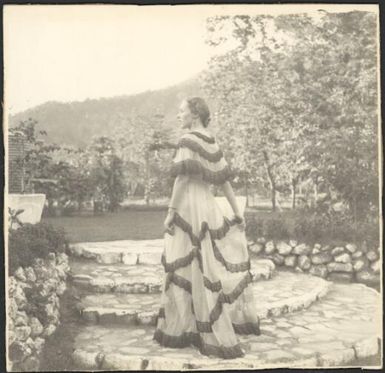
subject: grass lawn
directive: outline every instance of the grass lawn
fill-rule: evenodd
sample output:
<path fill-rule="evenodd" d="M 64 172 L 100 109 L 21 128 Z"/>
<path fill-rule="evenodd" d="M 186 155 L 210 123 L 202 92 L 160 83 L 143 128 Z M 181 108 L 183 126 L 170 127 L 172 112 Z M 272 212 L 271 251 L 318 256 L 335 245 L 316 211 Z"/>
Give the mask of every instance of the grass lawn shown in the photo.
<path fill-rule="evenodd" d="M 149 209 L 129 209 L 123 210 L 113 213 L 105 213 L 101 215 L 91 215 L 63 217 L 44 217 L 42 221 L 57 227 L 62 227 L 66 231 L 71 242 L 90 242 L 133 239 L 155 239 L 163 237 L 163 223 L 167 213 L 167 209 L 160 209 L 155 206 L 153 210 Z M 277 216 L 279 212 L 273 213 L 266 210 L 254 210 L 248 209 L 245 213 L 246 222 L 249 216 L 254 215 L 260 219 L 270 219 Z M 291 211 L 285 211 L 281 213 L 286 217 L 290 224 Z"/>
<path fill-rule="evenodd" d="M 63 217 L 46 217 L 42 219 L 43 222 L 51 224 L 57 227 L 62 227 L 67 232 L 70 242 L 90 242 L 133 239 L 155 239 L 163 237 L 163 223 L 167 213 L 166 210 L 143 211 L 123 210 L 115 213 L 105 213 L 102 215 L 94 215 Z"/>

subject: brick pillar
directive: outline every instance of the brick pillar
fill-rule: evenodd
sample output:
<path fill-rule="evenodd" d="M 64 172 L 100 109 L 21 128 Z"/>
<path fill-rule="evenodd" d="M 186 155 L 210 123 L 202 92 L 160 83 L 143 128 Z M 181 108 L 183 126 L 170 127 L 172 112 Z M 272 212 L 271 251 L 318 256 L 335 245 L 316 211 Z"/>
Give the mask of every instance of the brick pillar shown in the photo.
<path fill-rule="evenodd" d="M 24 188 L 23 181 L 23 170 L 22 165 L 20 161 L 24 154 L 25 142 L 25 137 L 21 134 L 9 134 L 8 141 L 8 152 L 9 156 L 8 171 L 8 189 L 9 193 L 22 193 Z"/>

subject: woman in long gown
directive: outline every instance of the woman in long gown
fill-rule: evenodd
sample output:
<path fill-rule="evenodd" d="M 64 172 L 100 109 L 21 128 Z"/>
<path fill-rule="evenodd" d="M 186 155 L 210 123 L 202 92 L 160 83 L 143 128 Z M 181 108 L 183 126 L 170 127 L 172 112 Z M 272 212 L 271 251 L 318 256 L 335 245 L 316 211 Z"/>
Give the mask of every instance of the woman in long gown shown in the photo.
<path fill-rule="evenodd" d="M 203 99 L 196 97 L 182 102 L 178 117 L 187 132 L 180 138 L 172 166 L 172 174 L 175 178 L 168 214 L 165 221 L 164 250 L 162 261 L 165 271 L 160 306 L 154 339 L 162 346 L 180 348 L 195 345 L 203 355 L 215 355 L 222 358 L 236 358 L 245 355 L 236 334 L 260 334 L 259 321 L 255 311 L 251 284 L 250 261 L 244 229 L 244 219 L 239 210 L 230 182 L 232 173 L 215 139 L 206 128 L 210 118 L 209 109 Z M 234 216 L 231 220 L 224 216 L 210 189 L 211 184 L 221 186 L 234 212 Z"/>

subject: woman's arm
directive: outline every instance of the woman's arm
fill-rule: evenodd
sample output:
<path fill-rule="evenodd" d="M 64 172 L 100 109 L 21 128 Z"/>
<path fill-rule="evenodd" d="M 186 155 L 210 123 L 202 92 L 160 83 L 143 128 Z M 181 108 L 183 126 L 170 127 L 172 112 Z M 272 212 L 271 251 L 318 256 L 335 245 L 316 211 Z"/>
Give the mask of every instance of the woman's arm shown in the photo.
<path fill-rule="evenodd" d="M 177 175 L 176 179 L 175 180 L 169 205 L 169 208 L 176 210 L 180 207 L 180 205 L 181 199 L 186 190 L 186 187 L 189 180 L 189 176 L 187 175 Z"/>
<path fill-rule="evenodd" d="M 233 210 L 234 214 L 240 216 L 240 214 L 237 203 L 235 195 L 232 187 L 229 181 L 227 181 L 221 186 L 223 191 L 223 192 L 230 204 Z"/>
<path fill-rule="evenodd" d="M 187 175 L 177 175 L 175 180 L 169 205 L 168 213 L 164 222 L 164 226 L 166 230 L 169 234 L 174 234 L 173 220 L 174 218 L 175 212 L 179 209 L 181 200 L 183 193 L 185 193 L 187 185 L 189 178 Z"/>

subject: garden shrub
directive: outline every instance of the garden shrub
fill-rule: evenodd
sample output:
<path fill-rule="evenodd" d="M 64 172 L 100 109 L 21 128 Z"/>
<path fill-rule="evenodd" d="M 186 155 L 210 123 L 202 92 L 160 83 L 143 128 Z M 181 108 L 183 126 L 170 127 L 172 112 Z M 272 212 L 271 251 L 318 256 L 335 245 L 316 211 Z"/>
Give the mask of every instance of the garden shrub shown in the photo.
<path fill-rule="evenodd" d="M 253 214 L 245 214 L 245 220 L 246 226 L 245 230 L 246 236 L 252 239 L 255 239 L 259 237 L 263 236 L 263 220 L 258 218 Z"/>
<path fill-rule="evenodd" d="M 287 227 L 287 223 L 283 216 L 279 215 L 278 217 L 270 218 L 272 219 L 267 219 L 264 221 L 263 228 L 264 237 L 268 239 L 286 239 L 290 237 L 289 228 Z"/>
<path fill-rule="evenodd" d="M 339 212 L 323 209 L 310 209 L 306 208 L 292 211 L 287 211 L 274 216 L 265 216 L 262 218 L 254 213 L 245 213 L 246 225 L 246 235 L 249 239 L 254 240 L 260 237 L 268 239 L 287 239 L 292 238 L 310 244 L 318 243 L 339 246 L 344 245 L 348 242 L 355 243 L 359 245 L 365 245 L 370 248 L 374 248 L 379 246 L 379 221 L 374 219 L 366 221 L 360 221 L 355 224 L 352 216 L 347 212 Z"/>
<path fill-rule="evenodd" d="M 49 252 L 59 253 L 64 252 L 68 247 L 68 242 L 64 230 L 57 228 L 45 223 L 39 223 L 37 224 L 25 224 L 16 230 L 11 230 L 9 233 L 8 242 L 9 264 L 9 270 L 11 275 L 19 266 L 26 267 L 32 265 L 34 258 L 46 258 Z"/>
<path fill-rule="evenodd" d="M 276 217 L 268 218 L 266 219 L 258 218 L 253 214 L 245 215 L 246 223 L 246 236 L 252 239 L 255 239 L 259 237 L 263 237 L 267 239 L 282 239 L 289 238 L 290 236 L 288 224 L 283 215 L 279 215 Z"/>
<path fill-rule="evenodd" d="M 365 242 L 371 246 L 378 246 L 379 240 L 379 223 L 375 224 L 363 221 L 355 223 L 353 219 L 349 214 L 341 212 L 325 212 L 321 213 L 316 211 L 311 212 L 298 210 L 294 218 L 294 237 L 299 240 L 304 240 L 309 243 L 313 243 L 318 242 L 339 245 L 348 242 L 353 242 L 359 244 Z"/>

